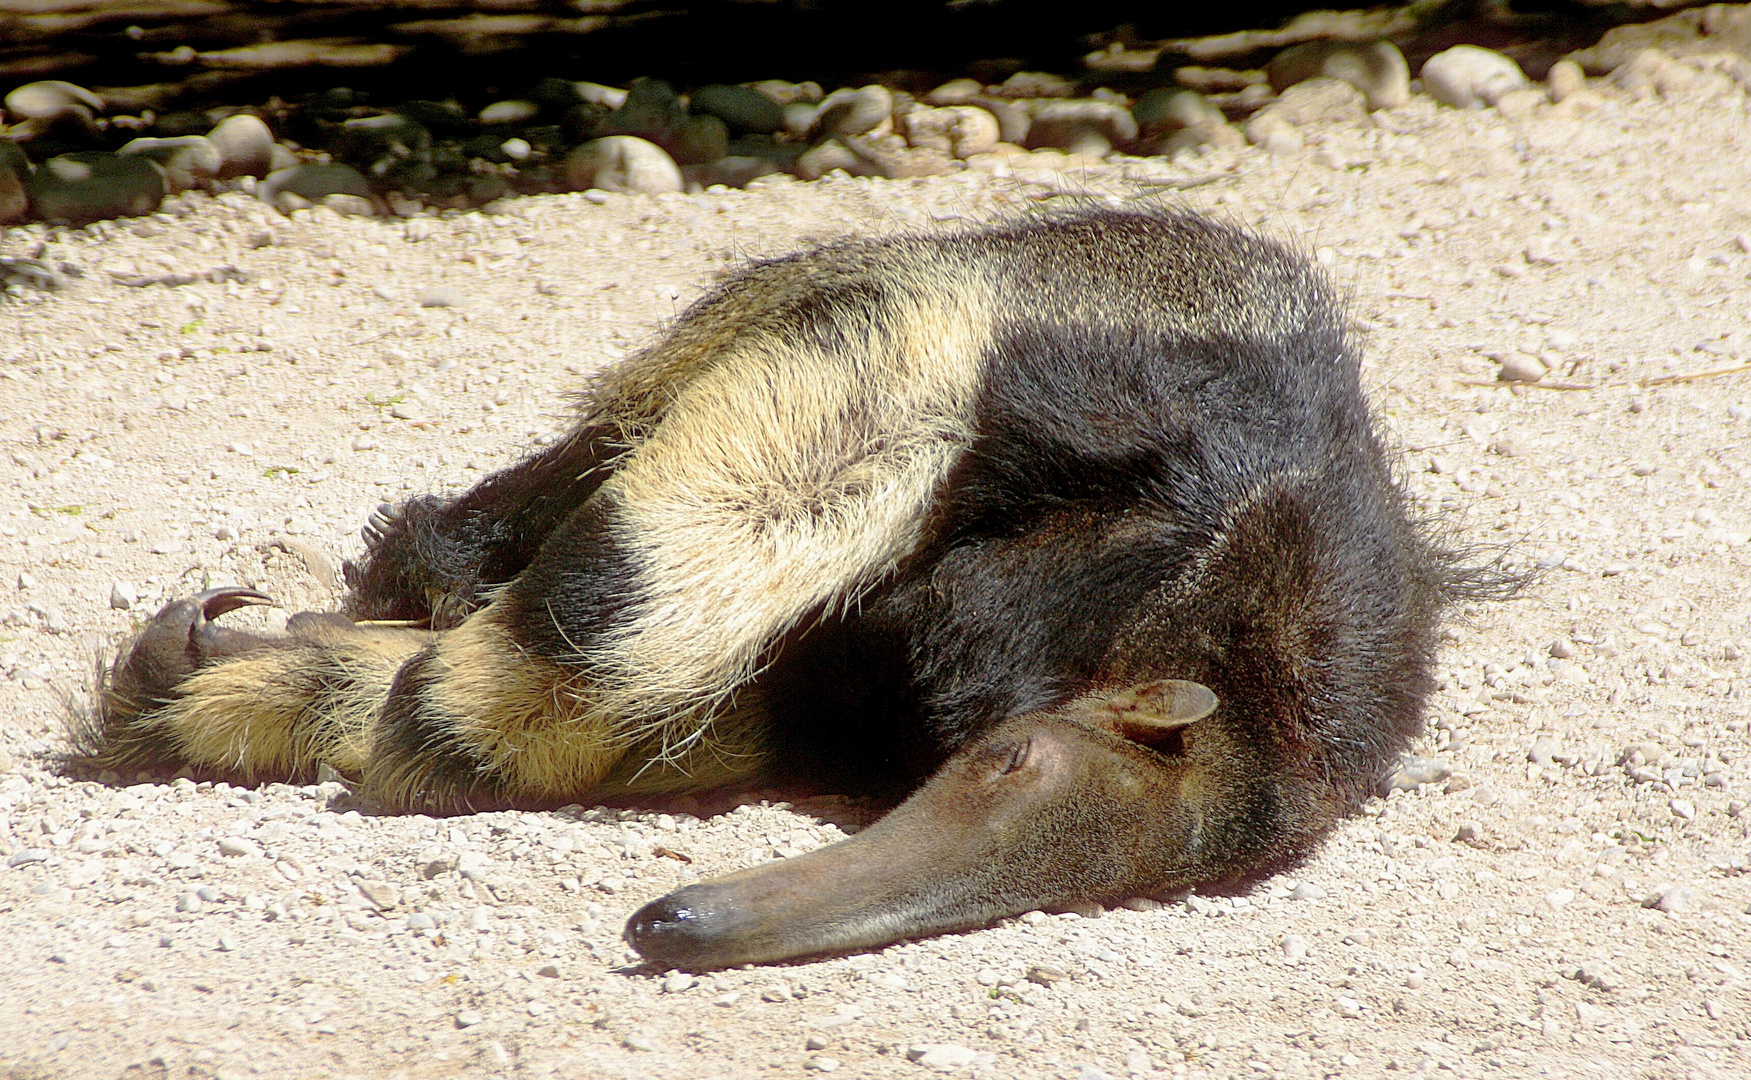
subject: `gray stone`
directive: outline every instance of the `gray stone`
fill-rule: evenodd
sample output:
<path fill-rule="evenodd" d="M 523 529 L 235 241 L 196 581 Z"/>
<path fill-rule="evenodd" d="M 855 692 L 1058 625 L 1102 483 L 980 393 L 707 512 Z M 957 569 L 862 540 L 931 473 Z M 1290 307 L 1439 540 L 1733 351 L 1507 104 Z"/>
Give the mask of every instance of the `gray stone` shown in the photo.
<path fill-rule="evenodd" d="M 219 179 L 228 179 L 246 175 L 261 177 L 271 172 L 275 142 L 269 127 L 258 117 L 244 112 L 223 119 L 206 135 L 219 153 L 222 162 L 215 176 Z"/>
<path fill-rule="evenodd" d="M 1285 155 L 1299 152 L 1305 147 L 1304 137 L 1295 125 L 1274 110 L 1268 108 L 1261 111 L 1248 120 L 1243 129 L 1246 140 L 1274 155 Z"/>
<path fill-rule="evenodd" d="M 82 225 L 98 220 L 148 214 L 157 210 L 166 192 L 166 172 L 152 160 L 136 156 L 124 156 L 98 151 L 72 153 L 49 159 L 34 172 L 27 186 L 34 215 L 41 220 Z"/>
<path fill-rule="evenodd" d="M 687 116 L 672 128 L 662 144 L 677 166 L 702 165 L 726 156 L 729 140 L 729 129 L 727 124 L 715 115 Z"/>
<path fill-rule="evenodd" d="M 259 856 L 261 852 L 260 845 L 253 841 L 243 837 L 227 836 L 219 839 L 218 846 L 221 855 L 231 857 Z"/>
<path fill-rule="evenodd" d="M 195 892 L 189 891 L 179 895 L 174 909 L 180 913 L 196 913 L 202 909 L 202 902 Z"/>
<path fill-rule="evenodd" d="M 936 106 L 947 106 L 967 103 L 984 94 L 984 86 L 977 80 L 970 78 L 958 78 L 939 86 L 928 93 L 925 99 L 929 104 Z"/>
<path fill-rule="evenodd" d="M 711 84 L 697 88 L 690 97 L 690 106 L 693 113 L 713 116 L 723 121 L 734 134 L 768 134 L 784 129 L 783 107 L 771 97 L 747 86 Z"/>
<path fill-rule="evenodd" d="M 1312 882 L 1300 882 L 1290 890 L 1291 899 L 1312 901 L 1323 899 L 1326 895 L 1326 891 L 1320 886 Z"/>
<path fill-rule="evenodd" d="M 1306 42 L 1289 47 L 1276 55 L 1266 67 L 1270 86 L 1279 93 L 1311 78 L 1323 77 L 1339 79 L 1353 86 L 1364 95 L 1369 110 L 1401 107 L 1409 102 L 1409 69 L 1402 52 L 1390 41 L 1356 42 L 1327 40 Z"/>
<path fill-rule="evenodd" d="M 1171 155 L 1181 149 L 1201 145 L 1235 148 L 1245 146 L 1248 139 L 1229 123 L 1224 114 L 1199 92 L 1187 89 L 1155 88 L 1141 96 L 1131 110 L 1143 142 L 1142 151 L 1150 154 Z"/>
<path fill-rule="evenodd" d="M 223 163 L 221 152 L 207 136 L 195 135 L 166 138 L 135 138 L 119 149 L 118 154 L 142 156 L 156 162 L 164 169 L 171 194 L 202 186 L 216 177 Z"/>
<path fill-rule="evenodd" d="M 50 856 L 50 852 L 44 849 L 25 848 L 13 853 L 7 860 L 7 867 L 14 868 L 30 864 L 45 862 Z"/>
<path fill-rule="evenodd" d="M 438 175 L 432 160 L 432 136 L 426 127 L 410 117 L 397 113 L 380 115 L 354 118 L 344 122 L 335 144 L 337 155 L 357 165 L 368 175 L 404 185 L 416 186 L 428 182 Z M 368 191 L 345 191 L 333 193 L 367 195 Z"/>
<path fill-rule="evenodd" d="M 53 121 L 76 111 L 88 121 L 94 113 L 102 111 L 104 104 L 99 96 L 73 83 L 57 80 L 44 80 L 21 85 L 7 94 L 4 101 L 7 112 L 17 119 L 26 120 Z"/>
<path fill-rule="evenodd" d="M 362 217 L 371 217 L 377 215 L 377 205 L 370 198 L 349 194 L 332 194 L 324 197 L 320 202 L 321 205 L 343 216 Z"/>
<path fill-rule="evenodd" d="M 809 130 L 812 138 L 837 137 L 842 138 L 874 133 L 881 134 L 891 130 L 894 101 L 892 92 L 877 83 L 859 88 L 841 88 L 828 95 L 817 107 Z"/>
<path fill-rule="evenodd" d="M 1288 88 L 1270 105 L 1254 116 L 1276 114 L 1299 128 L 1314 125 L 1358 125 L 1366 119 L 1366 100 L 1362 93 L 1346 81 L 1323 76 L 1306 80 Z"/>
<path fill-rule="evenodd" d="M 705 187 L 720 185 L 739 188 L 760 177 L 785 171 L 782 165 L 767 158 L 752 156 L 727 156 L 705 164 L 684 170 L 684 175 Z"/>
<path fill-rule="evenodd" d="M 662 79 L 640 78 L 633 81 L 623 102 L 599 122 L 594 132 L 597 136 L 634 136 L 658 144 L 664 143 L 672 131 L 688 117 L 671 85 Z"/>
<path fill-rule="evenodd" d="M 329 164 L 305 163 L 286 169 L 272 172 L 258 184 L 257 197 L 271 205 L 282 192 L 292 194 L 313 203 L 333 194 L 352 195 L 369 198 L 372 193 L 369 183 L 359 170 L 349 165 L 336 163 Z"/>
<path fill-rule="evenodd" d="M 964 159 L 994 150 L 1001 137 L 1001 129 L 996 117 L 986 109 L 965 105 L 934 108 L 917 108 L 901 117 L 906 140 L 915 148 L 932 149 L 955 158 Z"/>
<path fill-rule="evenodd" d="M 1137 138 L 1138 127 L 1129 110 L 1114 103 L 1094 100 L 1050 101 L 1037 102 L 1032 111 L 1026 144 L 1030 148 L 1047 148 L 1098 156 L 1116 147 L 1127 146 Z"/>
<path fill-rule="evenodd" d="M 1473 45 L 1458 45 L 1433 56 L 1423 65 L 1420 75 L 1424 90 L 1438 101 L 1457 108 L 1475 109 L 1494 104 L 1507 93 L 1528 85 L 1528 79 L 1514 60 L 1498 52 Z"/>
<path fill-rule="evenodd" d="M 1547 75 L 1547 84 L 1551 102 L 1561 102 L 1586 88 L 1586 75 L 1584 69 L 1573 60 L 1564 59 L 1552 65 Z"/>
<path fill-rule="evenodd" d="M 423 308 L 432 308 L 461 306 L 466 303 L 466 295 L 456 286 L 439 285 L 420 290 L 416 298 L 419 305 Z"/>
<path fill-rule="evenodd" d="M 532 101 L 516 99 L 493 102 L 481 109 L 477 118 L 484 124 L 492 125 L 524 123 L 534 118 L 539 112 L 539 105 Z"/>
<path fill-rule="evenodd" d="M 1526 384 L 1538 382 L 1548 373 L 1548 369 L 1542 361 L 1536 357 L 1525 353 L 1511 353 L 1501 358 L 1501 366 L 1497 374 L 1498 381 L 1510 383 L 1521 383 Z"/>
<path fill-rule="evenodd" d="M 816 180 L 837 168 L 853 175 L 867 175 L 873 173 L 873 166 L 838 139 L 827 139 L 800 155 L 793 166 L 796 175 L 805 180 Z"/>
<path fill-rule="evenodd" d="M 12 224 L 28 219 L 30 207 L 28 184 L 32 169 L 27 156 L 11 139 L 0 138 L 0 225 Z"/>
<path fill-rule="evenodd" d="M 1014 99 L 1069 98 L 1075 95 L 1075 85 L 1066 78 L 1051 73 L 1022 71 L 1013 74 L 1001 84 L 991 89 L 992 93 L 998 96 Z"/>
<path fill-rule="evenodd" d="M 683 190 L 683 181 L 676 162 L 657 145 L 645 139 L 631 136 L 616 135 L 597 139 L 574 148 L 565 158 L 562 174 L 568 187 L 573 190 L 599 189 L 627 193 L 655 194 Z"/>

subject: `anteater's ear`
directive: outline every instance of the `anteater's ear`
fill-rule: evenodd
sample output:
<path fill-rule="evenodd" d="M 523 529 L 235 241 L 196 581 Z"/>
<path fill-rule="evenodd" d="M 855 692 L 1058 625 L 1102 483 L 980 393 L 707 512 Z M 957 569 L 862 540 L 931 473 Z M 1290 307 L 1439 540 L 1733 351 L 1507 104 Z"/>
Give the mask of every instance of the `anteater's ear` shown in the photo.
<path fill-rule="evenodd" d="M 1098 726 L 1105 727 L 1133 742 L 1158 748 L 1179 742 L 1179 730 L 1211 715 L 1220 702 L 1210 689 L 1199 683 L 1185 680 L 1165 679 L 1136 685 L 1104 698 L 1086 702 L 1084 707 Z"/>

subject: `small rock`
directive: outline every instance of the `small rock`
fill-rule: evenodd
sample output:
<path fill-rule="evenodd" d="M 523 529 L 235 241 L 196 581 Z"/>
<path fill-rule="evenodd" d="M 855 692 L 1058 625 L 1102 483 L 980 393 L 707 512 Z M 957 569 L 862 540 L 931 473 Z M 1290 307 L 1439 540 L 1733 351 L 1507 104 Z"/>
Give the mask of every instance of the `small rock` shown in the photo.
<path fill-rule="evenodd" d="M 437 285 L 420 290 L 415 296 L 420 307 L 427 308 L 458 307 L 466 304 L 466 294 L 458 287 L 446 285 Z"/>
<path fill-rule="evenodd" d="M 244 176 L 264 177 L 270 172 L 273 161 L 274 138 L 268 127 L 259 117 L 246 113 L 239 113 L 223 119 L 205 136 L 219 153 L 220 163 L 215 175 L 219 180 Z"/>
<path fill-rule="evenodd" d="M 572 83 L 579 98 L 586 103 L 604 107 L 611 110 L 622 106 L 629 95 L 628 90 L 591 82 L 584 81 Z"/>
<path fill-rule="evenodd" d="M 810 138 L 843 137 L 887 133 L 891 128 L 894 104 L 892 92 L 882 85 L 874 84 L 858 88 L 842 88 L 831 93 L 816 108 L 809 130 Z"/>
<path fill-rule="evenodd" d="M 1683 886 L 1662 886 L 1654 891 L 1644 902 L 1643 906 L 1669 913 L 1678 913 L 1690 907 L 1694 899 L 1693 891 Z"/>
<path fill-rule="evenodd" d="M 1339 79 L 1352 85 L 1364 95 L 1369 110 L 1397 108 L 1409 102 L 1409 69 L 1402 52 L 1391 42 L 1382 40 L 1368 43 L 1326 40 L 1305 42 L 1288 48 L 1277 54 L 1265 68 L 1271 87 L 1279 93 L 1310 78 L 1323 77 Z"/>
<path fill-rule="evenodd" d="M 771 97 L 752 88 L 738 85 L 710 84 L 693 90 L 689 99 L 692 112 L 720 118 L 735 134 L 771 134 L 784 128 L 783 107 Z"/>
<path fill-rule="evenodd" d="M 1205 145 L 1234 148 L 1246 146 L 1247 138 L 1227 122 L 1226 116 L 1198 91 L 1181 88 L 1155 88 L 1144 93 L 1133 106 L 1131 111 L 1137 124 L 1143 152 L 1169 157 L 1181 149 Z"/>
<path fill-rule="evenodd" d="M 622 1040 L 623 1045 L 630 1049 L 643 1052 L 655 1052 L 660 1049 L 660 1044 L 651 1033 L 641 1030 L 636 1030 L 624 1036 Z"/>
<path fill-rule="evenodd" d="M 1505 93 L 1528 86 L 1528 80 L 1516 62 L 1506 55 L 1478 46 L 1461 44 L 1433 56 L 1422 66 L 1420 77 L 1425 91 L 1438 101 L 1457 108 L 1474 109 L 1495 104 Z"/>
<path fill-rule="evenodd" d="M 1074 83 L 1059 75 L 1036 71 L 1021 71 L 1012 75 L 1001 84 L 992 88 L 992 93 L 999 97 L 1015 99 L 1069 98 L 1074 96 L 1076 88 Z"/>
<path fill-rule="evenodd" d="M 376 880 L 362 880 L 356 883 L 360 893 L 376 908 L 381 911 L 387 911 L 401 904 L 401 892 L 398 887 L 387 882 Z"/>
<path fill-rule="evenodd" d="M 1379 790 L 1382 795 L 1391 790 L 1416 791 L 1421 784 L 1441 782 L 1451 774 L 1451 767 L 1445 760 L 1405 755 L 1398 766 L 1382 783 Z"/>
<path fill-rule="evenodd" d="M 45 80 L 24 84 L 9 92 L 4 99 L 6 110 L 15 118 L 22 120 L 53 121 L 71 113 L 79 114 L 88 124 L 94 114 L 104 110 L 103 98 L 73 83 L 57 80 Z"/>
<path fill-rule="evenodd" d="M 221 855 L 232 857 L 256 856 L 261 854 L 260 845 L 253 841 L 243 837 L 225 836 L 218 841 L 218 847 Z"/>
<path fill-rule="evenodd" d="M 1670 809 L 1675 816 L 1685 821 L 1691 821 L 1695 819 L 1697 812 L 1693 803 L 1686 799 L 1674 798 L 1668 804 Z"/>
<path fill-rule="evenodd" d="M 1058 101 L 1049 100 L 1037 103 L 1033 109 L 1025 145 L 1031 149 L 1059 149 L 1071 154 L 1101 156 L 1115 148 L 1128 146 L 1137 139 L 1138 127 L 1129 110 L 1114 103 L 1095 100 Z"/>
<path fill-rule="evenodd" d="M 234 952 L 239 950 L 240 946 L 236 938 L 230 935 L 221 935 L 218 940 L 217 949 L 222 952 Z"/>
<path fill-rule="evenodd" d="M 546 978 L 557 979 L 561 977 L 561 971 L 557 964 L 549 963 L 540 967 L 537 971 L 537 975 Z M 412 921 L 410 916 L 410 926 Z"/>
<path fill-rule="evenodd" d="M 1551 101 L 1559 103 L 1586 88 L 1586 78 L 1584 70 L 1576 61 L 1564 59 L 1552 65 L 1547 75 L 1547 84 Z"/>
<path fill-rule="evenodd" d="M 8 857 L 6 865 L 10 868 L 15 868 L 29 864 L 45 862 L 50 856 L 50 852 L 44 849 L 26 848 L 17 851 Z"/>
<path fill-rule="evenodd" d="M 354 451 L 368 451 L 378 448 L 378 443 L 374 438 L 368 435 L 361 434 L 353 439 L 351 446 Z"/>
<path fill-rule="evenodd" d="M 1305 140 L 1299 130 L 1283 116 L 1267 108 L 1254 115 L 1244 126 L 1242 130 L 1247 141 L 1276 156 L 1298 153 L 1304 148 Z"/>
<path fill-rule="evenodd" d="M 1363 1015 L 1365 1008 L 1359 1000 L 1349 996 L 1339 996 L 1336 1002 L 1336 1008 L 1339 1015 L 1349 1018 L 1357 1018 Z"/>
<path fill-rule="evenodd" d="M 504 141 L 500 146 L 500 150 L 513 161 L 522 161 L 528 158 L 533 151 L 531 144 L 523 139 L 514 137 Z"/>
<path fill-rule="evenodd" d="M 171 194 L 204 185 L 216 177 L 223 163 L 220 151 L 206 136 L 193 135 L 168 138 L 136 138 L 122 146 L 118 153 L 125 156 L 141 156 L 158 163 L 164 170 Z"/>
<path fill-rule="evenodd" d="M 662 982 L 661 986 L 664 993 L 676 994 L 685 992 L 695 985 L 695 978 L 689 974 L 677 972 L 666 977 Z"/>
<path fill-rule="evenodd" d="M 1044 986 L 1050 986 L 1068 979 L 1070 975 L 1062 969 L 1052 965 L 1035 965 L 1030 967 L 1026 975 L 1026 980 Z"/>
<path fill-rule="evenodd" d="M 1284 937 L 1280 943 L 1280 948 L 1286 958 L 1293 961 L 1305 958 L 1308 952 L 1308 946 L 1305 938 L 1294 934 Z"/>
<path fill-rule="evenodd" d="M 952 80 L 937 87 L 926 94 L 925 101 L 933 106 L 948 106 L 964 104 L 985 93 L 984 85 L 978 80 L 964 77 Z"/>
<path fill-rule="evenodd" d="M 180 913 L 195 913 L 201 911 L 202 903 L 198 895 L 193 890 L 179 895 L 174 909 Z"/>
<path fill-rule="evenodd" d="M 28 158 L 11 139 L 0 138 L 0 226 L 24 221 L 29 215 L 29 204 L 28 182 L 33 170 Z"/>
<path fill-rule="evenodd" d="M 354 217 L 372 217 L 377 215 L 377 206 L 371 199 L 363 196 L 337 193 L 325 196 L 319 201 L 321 205 L 343 216 Z"/>
<path fill-rule="evenodd" d="M 1482 838 L 1482 827 L 1480 823 L 1467 819 L 1459 824 L 1454 838 L 1456 842 L 1471 843 L 1479 842 Z"/>
<path fill-rule="evenodd" d="M 915 1045 L 908 1049 L 907 1054 L 908 1058 L 927 1068 L 938 1069 L 951 1069 L 964 1067 L 972 1063 L 976 1057 L 976 1052 L 962 1045 L 951 1043 Z"/>
<path fill-rule="evenodd" d="M 903 117 L 904 134 L 911 146 L 930 149 L 963 160 L 976 154 L 993 152 L 1000 139 L 1000 128 L 996 117 L 984 109 L 971 106 L 951 106 L 936 108 L 915 109 Z"/>
<path fill-rule="evenodd" d="M 478 117 L 481 123 L 490 125 L 505 124 L 519 124 L 533 119 L 540 111 L 539 105 L 532 101 L 518 99 L 496 101 L 487 105 L 480 110 Z"/>
<path fill-rule="evenodd" d="M 71 153 L 48 159 L 32 175 L 27 185 L 33 214 L 44 221 L 83 225 L 98 220 L 148 214 L 157 210 L 166 192 L 166 173 L 156 162 L 140 157 L 95 151 Z"/>
<path fill-rule="evenodd" d="M 1527 753 L 1527 759 L 1530 763 L 1542 766 L 1550 765 L 1554 757 L 1560 750 L 1560 745 L 1554 736 L 1546 735 L 1540 735 L 1535 738 Z"/>
<path fill-rule="evenodd" d="M 796 159 L 793 167 L 797 176 L 805 180 L 815 180 L 835 170 L 842 170 L 852 175 L 866 175 L 873 172 L 873 165 L 855 153 L 839 139 L 827 139 L 805 152 Z"/>
<path fill-rule="evenodd" d="M 349 165 L 337 163 L 326 164 L 304 163 L 290 168 L 278 170 L 268 174 L 257 187 L 257 197 L 263 202 L 274 204 L 283 191 L 313 203 L 318 202 L 330 195 L 351 195 L 369 199 L 372 193 L 369 183 L 359 170 Z"/>
<path fill-rule="evenodd" d="M 459 1028 L 467 1028 L 475 1026 L 483 1022 L 484 1018 L 482 1014 L 472 1009 L 464 1009 L 457 1012 L 454 1017 L 455 1026 Z"/>
<path fill-rule="evenodd" d="M 674 160 L 658 146 L 642 138 L 617 135 L 594 140 L 572 149 L 563 163 L 562 172 L 567 186 L 574 190 L 598 189 L 617 192 L 651 194 L 681 191 L 683 186 L 682 176 Z"/>
<path fill-rule="evenodd" d="M 825 1073 L 837 1070 L 841 1063 L 838 1059 L 824 1055 L 818 1055 L 810 1058 L 804 1066 L 811 1070 Z"/>
<path fill-rule="evenodd" d="M 1312 882 L 1300 882 L 1292 888 L 1289 895 L 1293 900 L 1316 901 L 1322 899 L 1327 895 L 1325 890 L 1320 886 Z"/>
<path fill-rule="evenodd" d="M 1366 100 L 1362 93 L 1346 81 L 1327 77 L 1315 77 L 1287 88 L 1276 100 L 1255 115 L 1272 114 L 1283 118 L 1298 128 L 1317 126 L 1354 126 L 1367 120 Z"/>
<path fill-rule="evenodd" d="M 1524 353 L 1511 353 L 1501 358 L 1501 366 L 1497 373 L 1497 378 L 1500 382 L 1529 384 L 1539 382 L 1548 372 L 1546 365 L 1537 357 Z"/>

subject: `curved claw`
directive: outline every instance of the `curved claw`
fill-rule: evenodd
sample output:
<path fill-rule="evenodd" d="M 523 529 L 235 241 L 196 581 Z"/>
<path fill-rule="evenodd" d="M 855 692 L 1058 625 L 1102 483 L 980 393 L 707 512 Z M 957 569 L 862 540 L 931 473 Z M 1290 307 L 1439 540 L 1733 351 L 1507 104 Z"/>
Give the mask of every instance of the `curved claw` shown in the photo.
<path fill-rule="evenodd" d="M 366 525 L 360 530 L 367 545 L 375 545 L 397 525 L 401 516 L 400 508 L 385 502 L 380 504 L 369 514 Z"/>
<path fill-rule="evenodd" d="M 168 603 L 149 621 L 110 676 L 111 690 L 127 698 L 162 698 L 207 661 L 219 657 L 232 656 L 266 646 L 268 642 L 253 635 L 216 626 L 211 620 L 242 607 L 275 603 L 272 598 L 256 590 L 238 587 L 209 589 L 197 595 Z"/>
<path fill-rule="evenodd" d="M 221 587 L 203 591 L 192 598 L 192 602 L 199 608 L 200 615 L 205 619 L 210 620 L 246 606 L 273 606 L 276 602 L 272 597 L 253 589 L 238 587 Z"/>

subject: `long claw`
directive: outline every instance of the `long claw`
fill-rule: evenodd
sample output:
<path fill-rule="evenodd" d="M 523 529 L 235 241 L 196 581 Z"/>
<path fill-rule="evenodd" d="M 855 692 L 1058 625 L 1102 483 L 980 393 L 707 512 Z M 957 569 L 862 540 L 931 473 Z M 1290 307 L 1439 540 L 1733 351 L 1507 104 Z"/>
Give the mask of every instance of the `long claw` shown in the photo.
<path fill-rule="evenodd" d="M 240 587 L 221 587 L 204 591 L 191 598 L 199 608 L 202 619 L 210 620 L 246 606 L 272 606 L 277 602 L 271 597 L 256 590 Z"/>
<path fill-rule="evenodd" d="M 361 531 L 368 546 L 376 544 L 395 527 L 401 516 L 400 509 L 386 502 L 380 504 L 369 514 L 367 522 Z"/>

